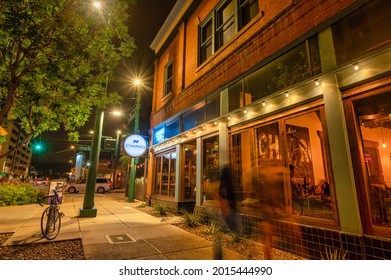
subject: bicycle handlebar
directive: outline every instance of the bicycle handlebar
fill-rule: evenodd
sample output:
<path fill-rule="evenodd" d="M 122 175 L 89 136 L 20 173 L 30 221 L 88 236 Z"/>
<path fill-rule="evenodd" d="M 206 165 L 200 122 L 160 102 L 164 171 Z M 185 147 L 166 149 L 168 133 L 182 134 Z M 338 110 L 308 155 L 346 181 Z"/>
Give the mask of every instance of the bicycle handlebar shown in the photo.
<path fill-rule="evenodd" d="M 58 201 L 58 196 L 59 198 L 58 193 L 63 191 L 60 191 L 56 188 L 57 189 L 53 189 L 53 193 L 55 194 L 43 197 L 37 197 L 38 203 L 41 205 L 39 206 L 43 206 L 45 205 L 41 204 L 41 202 L 43 199 L 52 198 L 56 198 L 54 199 Z"/>

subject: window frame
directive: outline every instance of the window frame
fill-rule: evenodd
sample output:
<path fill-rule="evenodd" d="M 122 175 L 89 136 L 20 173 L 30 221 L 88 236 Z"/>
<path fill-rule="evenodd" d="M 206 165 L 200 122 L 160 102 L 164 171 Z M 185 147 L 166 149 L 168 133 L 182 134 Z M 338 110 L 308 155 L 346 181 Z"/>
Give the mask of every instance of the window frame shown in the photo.
<path fill-rule="evenodd" d="M 165 65 L 164 76 L 164 89 L 163 96 L 165 97 L 172 93 L 173 89 L 173 61 L 171 60 Z"/>
<path fill-rule="evenodd" d="M 246 0 L 241 5 L 240 0 L 224 0 L 226 1 L 221 1 L 201 23 L 199 26 L 198 31 L 199 40 L 198 47 L 198 65 L 201 65 L 219 49 L 223 46 L 239 32 L 243 28 L 257 16 L 260 12 L 259 7 L 258 0 Z M 232 3 L 234 11 L 232 16 L 230 16 L 228 20 L 218 26 L 217 24 L 220 12 L 230 5 Z M 258 10 L 256 14 L 248 20 L 245 24 L 241 23 L 243 18 L 243 13 L 245 12 L 245 8 L 249 5 L 258 5 Z M 220 32 L 218 31 L 225 31 L 231 28 L 232 23 L 234 28 L 232 36 L 228 39 L 223 39 L 221 43 L 218 39 Z M 205 28 L 210 23 L 212 27 L 212 33 L 210 37 L 206 40 L 203 39 L 203 36 Z M 211 54 L 205 54 L 206 46 L 210 46 L 211 43 L 212 49 Z M 232 20 L 233 22 L 227 25 L 231 26 L 227 28 L 226 23 Z"/>

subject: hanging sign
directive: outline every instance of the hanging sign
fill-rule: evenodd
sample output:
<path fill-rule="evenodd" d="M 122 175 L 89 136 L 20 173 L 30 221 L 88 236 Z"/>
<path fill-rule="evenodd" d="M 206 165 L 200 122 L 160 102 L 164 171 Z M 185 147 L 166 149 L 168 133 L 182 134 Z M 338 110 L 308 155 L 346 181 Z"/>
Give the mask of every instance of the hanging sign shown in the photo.
<path fill-rule="evenodd" d="M 147 148 L 147 143 L 145 139 L 140 135 L 136 134 L 132 134 L 125 139 L 124 144 L 124 149 L 127 154 L 132 157 L 138 157 L 144 154 Z"/>

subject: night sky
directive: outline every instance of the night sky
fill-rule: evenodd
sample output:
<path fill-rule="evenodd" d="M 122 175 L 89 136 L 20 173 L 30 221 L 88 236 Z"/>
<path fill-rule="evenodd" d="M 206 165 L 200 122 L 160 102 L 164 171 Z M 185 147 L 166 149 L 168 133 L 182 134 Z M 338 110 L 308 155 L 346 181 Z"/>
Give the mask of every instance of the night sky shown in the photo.
<path fill-rule="evenodd" d="M 137 49 L 133 54 L 131 58 L 123 61 L 116 72 L 114 79 L 109 85 L 109 91 L 117 91 L 123 96 L 124 100 L 116 109 L 120 109 L 126 113 L 129 113 L 134 105 L 134 101 L 135 93 L 129 85 L 133 77 L 143 77 L 143 83 L 141 98 L 140 123 L 140 134 L 148 136 L 150 114 L 152 97 L 154 53 L 149 47 L 172 8 L 177 0 L 137 0 L 137 4 L 130 9 L 129 18 L 129 33 L 135 38 Z M 71 143 L 68 142 L 66 133 L 62 130 L 55 132 L 47 132 L 31 142 L 43 142 L 45 150 L 38 153 L 33 153 L 32 165 L 43 171 L 52 170 L 53 174 L 61 173 L 70 169 L 69 160 L 74 160 L 75 153 L 69 150 Z M 107 113 L 105 113 L 104 125 L 102 135 L 115 138 L 115 131 L 120 128 L 125 119 L 115 118 Z M 88 131 L 93 130 L 94 120 L 94 112 L 89 121 L 83 128 L 79 129 L 80 136 L 80 140 L 79 144 L 91 144 L 86 140 L 91 138 Z"/>

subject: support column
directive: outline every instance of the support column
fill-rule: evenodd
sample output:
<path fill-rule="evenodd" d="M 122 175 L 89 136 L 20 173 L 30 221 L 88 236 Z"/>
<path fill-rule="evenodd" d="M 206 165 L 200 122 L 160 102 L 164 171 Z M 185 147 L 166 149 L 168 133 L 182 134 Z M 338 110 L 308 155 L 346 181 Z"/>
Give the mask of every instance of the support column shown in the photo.
<path fill-rule="evenodd" d="M 345 232 L 360 234 L 362 233 L 362 228 L 357 197 L 353 170 L 352 165 L 343 105 L 341 93 L 338 86 L 338 82 L 336 77 L 332 75 L 326 78 L 322 79 L 321 84 L 323 92 L 325 107 L 325 113 L 331 159 L 331 168 L 333 173 L 334 183 L 334 191 L 335 191 L 341 230 Z M 329 28 L 319 34 L 319 45 L 323 71 L 328 72 L 334 70 L 337 66 L 331 29 Z"/>

